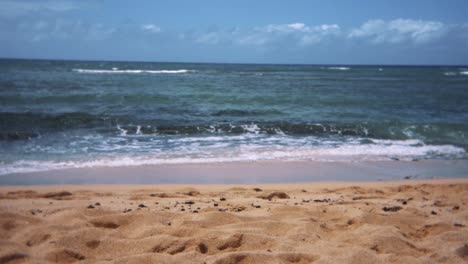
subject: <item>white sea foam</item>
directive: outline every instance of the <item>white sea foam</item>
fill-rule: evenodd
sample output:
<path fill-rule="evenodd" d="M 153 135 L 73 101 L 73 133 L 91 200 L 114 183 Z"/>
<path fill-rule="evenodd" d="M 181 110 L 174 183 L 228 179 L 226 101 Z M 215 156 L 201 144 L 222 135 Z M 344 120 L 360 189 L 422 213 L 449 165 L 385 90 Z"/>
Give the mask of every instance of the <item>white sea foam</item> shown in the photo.
<path fill-rule="evenodd" d="M 155 74 L 171 74 L 184 73 L 197 72 L 194 70 L 183 69 L 175 70 L 145 70 L 141 69 L 127 70 L 120 70 L 117 68 L 112 68 L 112 70 L 98 69 L 73 69 L 73 71 L 81 73 L 93 73 L 97 74 L 100 73 L 121 74 L 129 73 L 132 74 L 144 73 Z"/>
<path fill-rule="evenodd" d="M 391 145 L 410 146 L 420 146 L 424 145 L 423 141 L 417 139 L 399 140 L 394 140 L 376 139 L 371 139 L 371 142 L 378 145 Z"/>
<path fill-rule="evenodd" d="M 279 128 L 275 128 L 274 130 L 276 134 L 281 135 L 285 135 L 285 133 Z"/>
<path fill-rule="evenodd" d="M 351 69 L 348 67 L 328 67 L 329 70 L 339 70 L 346 71 Z"/>
<path fill-rule="evenodd" d="M 260 133 L 260 129 L 257 124 L 251 124 L 249 125 L 242 125 L 241 127 L 246 131 L 249 133 L 258 134 Z"/>
<path fill-rule="evenodd" d="M 230 136 L 219 136 L 199 137 L 185 137 L 173 139 L 168 139 L 167 141 L 172 143 L 191 142 L 209 142 L 230 141 L 241 141 L 249 139 L 251 139 L 257 135 L 246 134 L 242 134 L 244 135 Z"/>
<path fill-rule="evenodd" d="M 202 163 L 253 161 L 298 161 L 302 160 L 319 161 L 366 161 L 389 160 L 394 156 L 401 160 L 417 158 L 446 157 L 462 157 L 466 155 L 465 149 L 450 145 L 426 145 L 420 140 L 392 140 L 370 139 L 371 144 L 362 144 L 360 138 L 351 138 L 343 142 L 331 138 L 327 140 L 317 137 L 294 137 L 279 135 L 266 137 L 252 133 L 247 135 L 178 138 L 170 137 L 152 141 L 141 142 L 135 139 L 123 143 L 121 138 L 101 141 L 90 148 L 103 152 L 95 158 L 84 156 L 81 160 L 57 161 L 50 160 L 46 161 L 30 160 L 17 161 L 13 163 L 0 165 L 0 175 L 14 173 L 42 171 L 73 168 L 131 166 L 169 164 Z M 172 144 L 171 149 L 161 149 L 168 143 Z"/>
<path fill-rule="evenodd" d="M 444 72 L 444 75 L 447 76 L 454 76 L 458 74 L 455 72 Z"/>
<path fill-rule="evenodd" d="M 122 128 L 121 128 L 118 124 L 116 128 L 121 132 L 120 135 L 123 136 L 127 135 L 127 133 L 128 131 Z"/>
<path fill-rule="evenodd" d="M 463 75 L 468 75 L 468 71 L 461 71 L 460 74 Z"/>

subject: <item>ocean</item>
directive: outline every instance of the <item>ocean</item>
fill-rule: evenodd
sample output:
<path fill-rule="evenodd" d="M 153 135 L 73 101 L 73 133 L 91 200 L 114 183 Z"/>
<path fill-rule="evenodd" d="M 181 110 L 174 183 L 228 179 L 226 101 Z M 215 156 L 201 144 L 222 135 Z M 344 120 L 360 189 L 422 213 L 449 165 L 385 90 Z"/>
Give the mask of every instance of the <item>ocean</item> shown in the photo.
<path fill-rule="evenodd" d="M 215 64 L 131 62 L 28 60 L 1 59 L 0 64 L 0 175 L 71 168 L 129 166 L 152 164 L 168 164 L 277 161 L 338 161 L 349 162 L 372 161 L 414 161 L 426 159 L 465 160 L 468 156 L 468 67 L 458 66 L 387 66 Z"/>

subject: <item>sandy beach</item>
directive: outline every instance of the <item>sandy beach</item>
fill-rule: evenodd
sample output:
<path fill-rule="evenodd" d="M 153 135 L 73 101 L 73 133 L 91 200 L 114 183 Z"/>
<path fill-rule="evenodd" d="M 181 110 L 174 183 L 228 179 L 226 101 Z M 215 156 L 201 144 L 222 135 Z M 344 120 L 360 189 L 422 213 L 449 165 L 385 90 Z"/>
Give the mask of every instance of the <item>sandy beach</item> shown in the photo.
<path fill-rule="evenodd" d="M 0 263 L 251 263 L 466 263 L 468 259 L 468 179 L 445 179 L 439 180 L 380 182 L 350 182 L 290 184 L 226 185 L 61 185 L 36 186 L 0 186 Z"/>
<path fill-rule="evenodd" d="M 238 1 L 139 1 L 135 4 L 126 1 L 39 0 L 0 0 L 0 264 L 44 263 L 135 264 L 306 264 L 372 264 L 376 263 L 415 264 L 468 264 L 468 15 L 468 0 L 356 1 Z"/>

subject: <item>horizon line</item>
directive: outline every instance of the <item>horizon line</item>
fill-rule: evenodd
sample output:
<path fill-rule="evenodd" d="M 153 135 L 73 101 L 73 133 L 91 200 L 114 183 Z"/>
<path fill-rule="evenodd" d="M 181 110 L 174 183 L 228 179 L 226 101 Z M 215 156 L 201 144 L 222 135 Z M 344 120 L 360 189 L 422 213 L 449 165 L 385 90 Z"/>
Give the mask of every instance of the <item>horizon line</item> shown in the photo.
<path fill-rule="evenodd" d="M 404 67 L 468 67 L 468 64 L 392 64 L 388 63 L 376 64 L 346 63 L 336 64 L 338 63 L 287 63 L 245 62 L 214 62 L 180 61 L 164 61 L 142 60 L 124 60 L 102 59 L 73 59 L 41 58 L 12 57 L 0 57 L 0 60 L 27 60 L 50 61 L 71 61 L 94 62 L 113 62 L 120 63 L 124 62 L 139 63 L 164 63 L 171 64 L 169 63 L 177 64 L 175 63 L 186 64 L 222 64 L 245 65 L 286 65 L 309 66 L 384 66 L 388 66 L 393 67 L 397 66 Z"/>

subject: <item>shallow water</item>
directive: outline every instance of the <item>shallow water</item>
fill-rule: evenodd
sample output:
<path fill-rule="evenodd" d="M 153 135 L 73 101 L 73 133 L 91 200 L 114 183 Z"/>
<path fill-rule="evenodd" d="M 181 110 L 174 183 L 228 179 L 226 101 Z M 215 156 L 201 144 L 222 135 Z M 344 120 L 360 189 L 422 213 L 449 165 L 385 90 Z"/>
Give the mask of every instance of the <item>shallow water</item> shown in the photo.
<path fill-rule="evenodd" d="M 467 158 L 468 140 L 468 67 L 448 67 L 350 66 L 345 65 L 323 66 L 161 63 L 56 61 L 38 60 L 0 60 L 0 174 L 80 167 L 274 160 L 352 161 L 436 159 L 455 160 Z"/>

